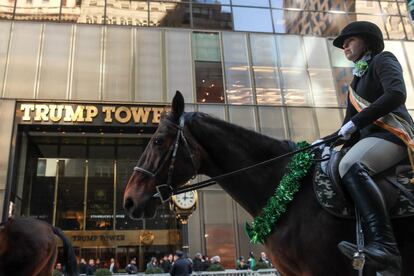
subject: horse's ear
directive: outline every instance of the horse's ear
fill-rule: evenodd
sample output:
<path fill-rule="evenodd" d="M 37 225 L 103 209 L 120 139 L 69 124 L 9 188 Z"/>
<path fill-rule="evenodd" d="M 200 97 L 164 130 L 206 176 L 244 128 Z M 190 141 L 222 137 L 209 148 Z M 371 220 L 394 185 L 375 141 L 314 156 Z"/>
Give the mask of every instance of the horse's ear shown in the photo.
<path fill-rule="evenodd" d="M 175 95 L 172 101 L 172 113 L 177 120 L 183 113 L 184 111 L 184 99 L 181 93 L 177 90 Z"/>

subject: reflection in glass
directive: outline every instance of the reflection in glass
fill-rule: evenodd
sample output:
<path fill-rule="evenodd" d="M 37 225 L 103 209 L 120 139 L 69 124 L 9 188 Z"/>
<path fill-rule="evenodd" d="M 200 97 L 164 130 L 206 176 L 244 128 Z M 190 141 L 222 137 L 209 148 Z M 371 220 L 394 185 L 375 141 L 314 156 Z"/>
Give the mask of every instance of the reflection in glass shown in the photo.
<path fill-rule="evenodd" d="M 273 19 L 274 31 L 277 33 L 301 34 L 312 34 L 312 30 L 311 23 L 309 19 L 309 13 L 304 11 L 280 10 L 272 10 L 273 15 Z"/>
<path fill-rule="evenodd" d="M 220 62 L 195 61 L 196 88 L 197 98 L 197 102 L 202 103 L 224 103 L 223 81 L 222 66 Z"/>
<path fill-rule="evenodd" d="M 164 2 L 150 2 L 150 26 L 163 27 L 190 27 L 190 8 L 188 3 Z"/>
<path fill-rule="evenodd" d="M 214 117 L 218 118 L 222 120 L 225 120 L 225 113 L 224 106 L 222 105 L 213 105 L 207 104 L 209 105 L 199 105 L 198 107 L 198 111 L 201 112 L 208 114 L 213 117 Z"/>
<path fill-rule="evenodd" d="M 59 16 L 61 0 L 38 1 L 26 0 L 17 0 L 15 14 L 14 19 L 22 20 L 57 21 L 59 20 Z"/>
<path fill-rule="evenodd" d="M 277 107 L 259 106 L 258 111 L 259 115 L 260 127 L 261 133 L 277 139 L 286 139 L 286 135 L 284 119 L 283 108 L 281 107 Z"/>
<path fill-rule="evenodd" d="M 113 227 L 114 199 L 114 162 L 111 160 L 97 159 L 93 159 L 88 162 L 87 204 L 86 223 L 86 230 L 97 230 L 112 229 Z"/>
<path fill-rule="evenodd" d="M 234 29 L 239 31 L 262 32 L 273 32 L 272 22 L 270 13 L 270 9 L 253 8 L 233 7 Z M 254 24 L 252 24 L 251 19 L 254 18 Z"/>
<path fill-rule="evenodd" d="M 309 1 L 303 0 L 271 0 L 271 4 L 273 8 L 289 8 L 302 9 L 306 9 Z"/>
<path fill-rule="evenodd" d="M 320 137 L 317 131 L 317 127 L 315 121 L 313 112 L 314 108 L 310 108 L 288 107 L 287 110 L 287 115 L 288 119 L 291 138 L 294 141 L 313 141 Z"/>
<path fill-rule="evenodd" d="M 30 189 L 30 193 L 29 216 L 32 217 L 43 220 L 51 224 L 53 223 L 53 212 L 54 194 L 56 178 L 56 172 L 57 160 L 49 158 L 38 158 L 37 161 L 35 176 L 33 180 L 29 185 L 31 185 Z"/>
<path fill-rule="evenodd" d="M 380 6 L 378 1 L 366 0 L 353 0 L 351 1 L 347 1 L 348 9 L 351 12 L 361 13 L 372 14 L 381 14 L 381 11 Z"/>
<path fill-rule="evenodd" d="M 306 53 L 307 61 L 308 68 L 313 68 L 311 69 L 320 68 L 330 69 L 330 65 L 328 53 L 328 49 L 326 43 L 326 39 L 317 37 L 303 37 L 304 44 Z"/>
<path fill-rule="evenodd" d="M 209 5 L 197 4 L 193 4 L 192 9 L 193 27 L 196 28 L 213 29 L 228 30 L 232 30 L 233 26 L 231 10 L 230 6 L 223 6 L 219 4 Z"/>
<path fill-rule="evenodd" d="M 320 137 L 324 137 L 333 133 L 338 130 L 338 129 L 341 125 L 342 121 L 341 111 L 340 109 L 328 108 L 315 108 L 315 111 L 318 125 L 319 133 Z"/>
<path fill-rule="evenodd" d="M 84 201 L 85 169 L 85 160 L 81 159 L 60 159 L 58 163 L 59 168 L 58 173 L 59 174 L 58 185 L 57 208 L 56 225 L 64 230 L 84 230 Z"/>
<path fill-rule="evenodd" d="M 282 86 L 283 92 L 284 104 L 289 105 L 312 105 L 312 100 L 310 96 L 309 86 L 309 82 L 307 72 L 303 70 L 291 68 L 281 69 L 282 77 Z"/>
<path fill-rule="evenodd" d="M 337 106 L 338 104 L 334 83 L 331 70 L 330 69 L 309 69 L 309 74 L 311 83 L 314 106 Z"/>
<path fill-rule="evenodd" d="M 230 5 L 230 0 L 193 0 L 193 3 L 210 4 L 219 4 Z"/>
<path fill-rule="evenodd" d="M 302 40 L 300 36 L 295 36 L 291 35 L 287 36 L 278 35 L 276 37 L 277 45 L 279 50 L 280 58 L 280 67 L 285 67 L 306 68 L 306 61 L 303 53 L 302 46 Z"/>
<path fill-rule="evenodd" d="M 254 109 L 252 106 L 229 106 L 229 120 L 230 122 L 254 131 L 256 130 L 256 125 Z"/>
<path fill-rule="evenodd" d="M 0 19 L 12 19 L 13 17 L 13 12 L 16 1 L 17 0 L 0 0 Z"/>
<path fill-rule="evenodd" d="M 314 12 L 310 12 L 310 19 L 312 27 L 312 33 L 317 35 L 326 36 L 337 36 L 340 32 L 349 22 L 348 15 L 340 13 L 330 13 Z"/>
<path fill-rule="evenodd" d="M 107 0 L 106 9 L 106 24 L 121 25 L 144 26 L 149 26 L 148 15 L 148 3 L 145 1 L 136 1 L 114 0 Z"/>
<path fill-rule="evenodd" d="M 398 15 L 399 13 L 398 6 L 396 2 L 380 1 L 382 12 L 385 14 L 394 15 Z M 403 6 L 402 4 L 401 6 Z"/>
<path fill-rule="evenodd" d="M 407 17 L 402 17 L 403 22 L 405 29 L 408 41 L 409 40 L 413 40 L 414 38 L 414 30 L 413 21 L 411 21 L 411 19 Z M 413 8 L 413 13 L 414 13 L 414 10 Z"/>
<path fill-rule="evenodd" d="M 98 24 L 104 24 L 104 12 L 105 4 L 106 0 L 84 0 L 86 1 L 81 1 L 81 3 L 79 3 L 81 7 L 81 12 L 79 17 L 77 23 Z"/>
<path fill-rule="evenodd" d="M 60 20 L 63 22 L 78 22 L 79 17 L 80 17 L 82 0 L 62 0 L 61 15 Z"/>
<path fill-rule="evenodd" d="M 338 100 L 339 106 L 345 107 L 347 98 L 348 88 L 353 79 L 352 68 L 353 67 L 334 67 L 333 70 L 335 84 L 336 90 L 338 94 Z"/>
<path fill-rule="evenodd" d="M 320 11 L 346 11 L 347 9 L 345 5 L 345 2 L 349 2 L 351 1 L 333 0 L 325 0 L 323 1 L 309 1 L 309 7 L 307 7 L 311 10 Z"/>
<path fill-rule="evenodd" d="M 275 36 L 252 34 L 250 37 L 252 56 L 252 65 L 256 89 L 257 104 L 282 104 L 279 75 L 277 67 L 278 62 Z"/>
<path fill-rule="evenodd" d="M 386 27 L 390 39 L 405 39 L 405 36 L 403 24 L 400 16 L 385 16 Z"/>
<path fill-rule="evenodd" d="M 247 51 L 246 38 L 245 34 L 239 33 L 223 33 L 223 46 L 226 81 L 226 88 L 227 102 L 233 104 L 249 104 L 253 103 L 249 64 L 247 56 Z"/>
<path fill-rule="evenodd" d="M 265 7 L 269 7 L 269 0 L 232 0 L 232 5 L 247 6 Z"/>

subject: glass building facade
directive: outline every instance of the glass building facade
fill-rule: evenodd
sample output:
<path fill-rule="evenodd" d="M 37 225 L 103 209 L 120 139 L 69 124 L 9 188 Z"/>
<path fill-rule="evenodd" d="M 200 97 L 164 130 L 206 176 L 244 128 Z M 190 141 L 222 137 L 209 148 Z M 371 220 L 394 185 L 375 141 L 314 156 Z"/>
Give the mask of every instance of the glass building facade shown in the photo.
<path fill-rule="evenodd" d="M 133 256 L 139 257 L 141 268 L 150 256 L 170 252 L 180 247 L 180 226 L 167 206 L 157 207 L 154 218 L 137 221 L 125 217 L 121 206 L 123 190 L 135 164 L 155 128 L 131 128 L 121 124 L 98 126 L 91 124 L 42 123 L 21 124 L 21 103 L 95 104 L 117 106 L 143 105 L 164 106 L 169 104 L 176 90 L 182 91 L 186 102 L 186 111 L 200 111 L 278 139 L 305 140 L 310 142 L 338 130 L 343 118 L 347 87 L 352 78 L 352 64 L 344 58 L 342 52 L 332 46 L 332 40 L 347 23 L 357 20 L 376 22 L 385 36 L 385 49 L 394 53 L 402 65 L 407 91 L 407 107 L 414 112 L 414 34 L 409 1 L 292 1 L 288 0 L 156 1 L 78 0 L 0 0 L 0 141 L 0 210 L 6 218 L 10 200 L 16 204 L 16 215 L 38 217 L 61 228 L 71 237 L 80 258 L 98 257 L 105 260 L 115 256 L 122 266 Z M 238 256 L 261 251 L 262 247 L 250 245 L 243 231 L 243 222 L 252 220 L 250 216 L 217 185 L 199 191 L 199 203 L 189 222 L 190 255 L 201 252 L 210 256 L 220 255 L 226 267 L 234 267 L 234 261 Z M 160 239 L 151 244 L 142 244 L 140 236 L 151 230 Z M 104 234 L 111 240 L 88 241 Z M 116 242 L 117 233 L 121 233 L 128 242 Z"/>

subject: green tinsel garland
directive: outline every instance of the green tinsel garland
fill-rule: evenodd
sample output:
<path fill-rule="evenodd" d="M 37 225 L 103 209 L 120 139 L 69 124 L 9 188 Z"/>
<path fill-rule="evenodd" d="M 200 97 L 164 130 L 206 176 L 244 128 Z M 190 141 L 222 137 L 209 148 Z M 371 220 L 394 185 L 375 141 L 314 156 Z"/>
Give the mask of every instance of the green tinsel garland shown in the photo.
<path fill-rule="evenodd" d="M 273 196 L 268 201 L 261 214 L 254 218 L 251 227 L 246 221 L 245 226 L 245 230 L 250 240 L 250 242 L 255 244 L 259 243 L 263 244 L 265 239 L 273 230 L 278 220 L 287 210 L 287 206 L 293 199 L 294 194 L 298 191 L 300 187 L 301 179 L 307 175 L 313 163 L 312 159 L 314 155 L 310 151 L 305 151 L 294 155 L 288 165 L 288 172 L 284 175 L 277 188 Z M 297 144 L 300 149 L 310 145 L 306 142 L 301 142 Z"/>

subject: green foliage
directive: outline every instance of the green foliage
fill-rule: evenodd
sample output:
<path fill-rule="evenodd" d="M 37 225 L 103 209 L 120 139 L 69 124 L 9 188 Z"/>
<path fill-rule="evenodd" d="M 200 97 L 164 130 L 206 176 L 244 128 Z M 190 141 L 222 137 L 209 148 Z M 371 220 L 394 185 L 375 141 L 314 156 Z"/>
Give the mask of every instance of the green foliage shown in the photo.
<path fill-rule="evenodd" d="M 308 174 L 309 170 L 313 163 L 313 155 L 310 151 L 306 151 L 294 155 L 288 165 L 288 172 L 283 177 L 276 189 L 274 194 L 267 202 L 260 215 L 254 218 L 251 226 L 247 223 L 245 223 L 245 231 L 249 238 L 251 243 L 255 244 L 259 243 L 263 244 L 266 238 L 274 229 L 278 220 L 286 211 L 290 202 L 293 200 L 295 193 L 299 191 L 302 178 L 303 178 Z M 299 148 L 304 148 L 310 145 L 304 141 L 297 144 Z"/>
<path fill-rule="evenodd" d="M 253 269 L 254 270 L 264 269 L 268 269 L 271 268 L 270 265 L 264 262 L 257 262 Z"/>
<path fill-rule="evenodd" d="M 145 274 L 160 274 L 164 273 L 163 269 L 159 267 L 152 267 L 147 269 L 146 268 Z"/>
<path fill-rule="evenodd" d="M 107 269 L 97 269 L 94 275 L 99 276 L 110 276 L 113 274 Z"/>
<path fill-rule="evenodd" d="M 64 274 L 59 271 L 55 269 L 54 268 L 52 276 L 64 276 L 62 275 Z"/>
<path fill-rule="evenodd" d="M 225 271 L 225 269 L 221 264 L 215 263 L 217 264 L 211 264 L 207 269 L 207 271 Z"/>

